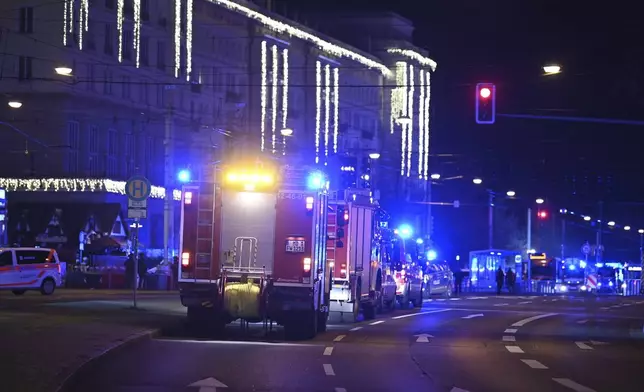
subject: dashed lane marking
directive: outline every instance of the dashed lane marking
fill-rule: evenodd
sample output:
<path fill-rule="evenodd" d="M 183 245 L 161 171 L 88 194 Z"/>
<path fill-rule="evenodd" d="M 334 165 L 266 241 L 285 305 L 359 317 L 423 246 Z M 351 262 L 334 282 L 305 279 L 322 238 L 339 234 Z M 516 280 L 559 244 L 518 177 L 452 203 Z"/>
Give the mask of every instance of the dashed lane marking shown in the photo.
<path fill-rule="evenodd" d="M 553 382 L 554 381 L 575 391 L 576 392 L 596 392 L 596 391 L 592 389 L 566 378 L 553 378 Z"/>
<path fill-rule="evenodd" d="M 323 355 L 328 356 L 332 355 L 333 349 L 335 348 L 331 347 L 326 347 L 324 351 Z"/>
<path fill-rule="evenodd" d="M 543 314 L 527 318 L 519 321 L 511 325 L 514 327 L 521 327 L 529 323 L 540 319 L 557 315 L 557 313 L 545 313 L 547 314 Z"/>
<path fill-rule="evenodd" d="M 363 328 L 364 327 L 355 327 L 349 330 L 350 332 L 354 332 L 359 330 Z"/>
<path fill-rule="evenodd" d="M 575 342 L 575 343 L 578 347 L 579 348 L 583 350 L 593 350 L 593 347 L 583 342 Z"/>
<path fill-rule="evenodd" d="M 345 337 L 347 336 L 345 335 L 340 335 L 336 337 L 333 341 L 335 342 L 339 342 Z"/>
<path fill-rule="evenodd" d="M 507 328 L 509 329 L 505 329 L 504 333 L 516 333 L 517 331 L 517 329 L 513 328 Z"/>
<path fill-rule="evenodd" d="M 336 387 L 335 390 L 335 392 L 346 392 L 348 391 L 344 388 L 342 388 Z"/>
<path fill-rule="evenodd" d="M 468 390 L 462 389 L 457 387 L 453 387 L 450 391 L 451 392 L 469 392 Z"/>
<path fill-rule="evenodd" d="M 323 368 L 326 375 L 329 376 L 335 376 L 335 373 L 331 364 L 323 364 Z"/>
<path fill-rule="evenodd" d="M 520 305 L 530 304 L 534 302 L 532 301 L 523 301 L 518 303 Z"/>
<path fill-rule="evenodd" d="M 451 308 L 447 308 L 445 309 L 440 309 L 429 311 L 414 313 L 407 314 L 399 316 L 391 317 L 395 320 L 410 317 L 423 315 L 444 312 L 453 310 Z"/>
<path fill-rule="evenodd" d="M 516 342 L 516 338 L 515 336 L 507 335 L 502 337 L 502 341 L 507 342 Z"/>
<path fill-rule="evenodd" d="M 448 300 L 453 301 L 459 301 L 462 299 L 460 298 L 451 298 Z"/>
<path fill-rule="evenodd" d="M 370 325 L 376 325 L 381 324 L 385 322 L 384 320 L 378 320 L 380 321 L 376 321 L 369 324 Z"/>
<path fill-rule="evenodd" d="M 431 302 L 434 300 L 432 299 L 426 299 L 422 301 L 425 303 Z"/>
<path fill-rule="evenodd" d="M 525 352 L 518 346 L 505 346 L 505 348 L 511 353 L 522 354 Z"/>
<path fill-rule="evenodd" d="M 585 324 L 590 320 L 586 319 L 582 319 L 584 320 L 578 320 L 577 323 L 580 324 Z"/>
<path fill-rule="evenodd" d="M 611 308 L 609 307 L 602 307 L 599 309 L 604 310 L 608 310 Z"/>
<path fill-rule="evenodd" d="M 504 306 L 508 306 L 510 304 L 508 303 L 501 303 L 497 304 L 492 305 L 496 307 Z"/>
<path fill-rule="evenodd" d="M 530 367 L 534 369 L 548 369 L 548 367 L 544 365 L 540 362 L 536 360 L 528 359 L 521 359 L 522 363 L 523 362 Z"/>

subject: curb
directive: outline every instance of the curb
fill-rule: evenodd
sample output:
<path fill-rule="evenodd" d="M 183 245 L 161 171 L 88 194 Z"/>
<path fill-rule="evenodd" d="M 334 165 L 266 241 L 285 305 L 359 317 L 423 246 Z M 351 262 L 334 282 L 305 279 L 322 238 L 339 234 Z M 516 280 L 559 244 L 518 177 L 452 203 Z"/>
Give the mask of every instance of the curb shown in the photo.
<path fill-rule="evenodd" d="M 129 336 L 108 346 L 108 347 L 99 352 L 95 352 L 91 354 L 77 363 L 72 365 L 70 371 L 65 375 L 61 375 L 56 378 L 54 392 L 63 392 L 71 379 L 84 368 L 100 358 L 110 353 L 116 352 L 130 345 L 147 339 L 151 339 L 159 335 L 162 329 L 149 329 Z"/>

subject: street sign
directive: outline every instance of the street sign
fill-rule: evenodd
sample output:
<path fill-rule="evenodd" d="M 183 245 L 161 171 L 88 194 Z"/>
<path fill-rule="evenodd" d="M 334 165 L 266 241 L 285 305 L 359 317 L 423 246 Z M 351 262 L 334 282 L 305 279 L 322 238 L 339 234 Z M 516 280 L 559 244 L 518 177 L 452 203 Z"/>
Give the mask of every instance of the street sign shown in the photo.
<path fill-rule="evenodd" d="M 135 208 L 128 208 L 128 218 L 133 219 L 146 219 L 147 217 L 147 209 Z"/>
<path fill-rule="evenodd" d="M 582 247 L 582 253 L 586 255 L 590 254 L 591 250 L 591 248 L 588 242 L 586 242 Z"/>
<path fill-rule="evenodd" d="M 142 176 L 134 176 L 129 179 L 126 183 L 125 192 L 129 199 L 136 201 L 141 201 L 146 200 L 150 196 L 152 188 L 150 181 L 146 178 Z"/>

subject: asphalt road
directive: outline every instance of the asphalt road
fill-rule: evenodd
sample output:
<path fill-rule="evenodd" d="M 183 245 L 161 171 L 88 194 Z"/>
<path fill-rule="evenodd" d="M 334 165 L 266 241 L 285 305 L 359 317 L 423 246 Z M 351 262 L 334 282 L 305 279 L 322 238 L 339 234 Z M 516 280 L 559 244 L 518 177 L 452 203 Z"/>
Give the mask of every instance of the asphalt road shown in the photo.
<path fill-rule="evenodd" d="M 644 365 L 644 298 L 628 298 L 498 296 L 481 296 L 426 301 L 422 309 L 401 310 L 381 315 L 375 320 L 353 324 L 341 323 L 335 317 L 329 331 L 308 342 L 285 342 L 280 339 L 279 330 L 266 339 L 260 338 L 256 327 L 246 334 L 237 326 L 230 326 L 225 337 L 216 339 L 194 339 L 184 335 L 181 330 L 167 331 L 167 336 L 141 341 L 105 355 L 79 371 L 66 386 L 64 391 L 162 392 L 166 391 L 219 392 L 302 392 L 306 391 L 363 392 L 413 391 L 492 392 L 512 391 L 637 392 L 644 390 L 640 375 Z"/>

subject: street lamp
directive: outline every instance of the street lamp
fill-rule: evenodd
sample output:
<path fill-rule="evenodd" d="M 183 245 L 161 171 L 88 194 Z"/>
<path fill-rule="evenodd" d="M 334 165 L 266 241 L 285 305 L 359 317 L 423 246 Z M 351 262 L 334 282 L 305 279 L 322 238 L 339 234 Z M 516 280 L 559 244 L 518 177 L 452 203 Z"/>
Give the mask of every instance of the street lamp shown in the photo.
<path fill-rule="evenodd" d="M 627 231 L 628 231 L 632 228 L 629 226 L 624 226 L 624 230 Z"/>
<path fill-rule="evenodd" d="M 472 180 L 474 184 L 479 185 L 483 183 L 481 182 L 483 182 L 481 178 L 475 178 Z"/>
<path fill-rule="evenodd" d="M 56 74 L 63 76 L 71 76 L 72 72 L 72 68 L 64 66 L 59 66 L 61 67 L 57 67 L 53 70 L 55 70 Z"/>
<path fill-rule="evenodd" d="M 610 221 L 606 224 L 609 226 L 613 227 L 617 224 L 613 221 Z"/>
<path fill-rule="evenodd" d="M 561 72 L 561 68 L 559 65 L 551 64 L 552 65 L 547 65 L 543 67 L 543 70 L 546 75 L 550 75 L 557 74 Z"/>
<path fill-rule="evenodd" d="M 541 198 L 537 198 L 536 201 L 537 204 L 543 204 L 545 202 L 544 199 Z"/>
<path fill-rule="evenodd" d="M 380 153 L 376 152 L 371 152 L 373 153 L 369 153 L 369 158 L 373 160 L 376 160 L 380 158 Z"/>
<path fill-rule="evenodd" d="M 640 229 L 639 228 L 638 233 L 644 235 L 644 229 Z"/>
<path fill-rule="evenodd" d="M 280 132 L 282 136 L 292 136 L 293 134 L 293 129 L 289 128 L 282 128 Z"/>
<path fill-rule="evenodd" d="M 435 180 L 439 180 L 441 177 L 441 175 L 437 173 L 435 173 L 430 175 L 431 179 Z"/>
<path fill-rule="evenodd" d="M 583 217 L 584 221 L 590 221 L 591 219 L 591 217 L 589 216 L 585 216 Z"/>
<path fill-rule="evenodd" d="M 506 195 L 509 197 L 514 197 L 516 196 L 516 192 L 512 190 L 510 190 L 506 192 Z"/>
<path fill-rule="evenodd" d="M 13 100 L 8 102 L 8 106 L 14 109 L 18 109 L 22 107 L 23 106 L 23 102 Z"/>

